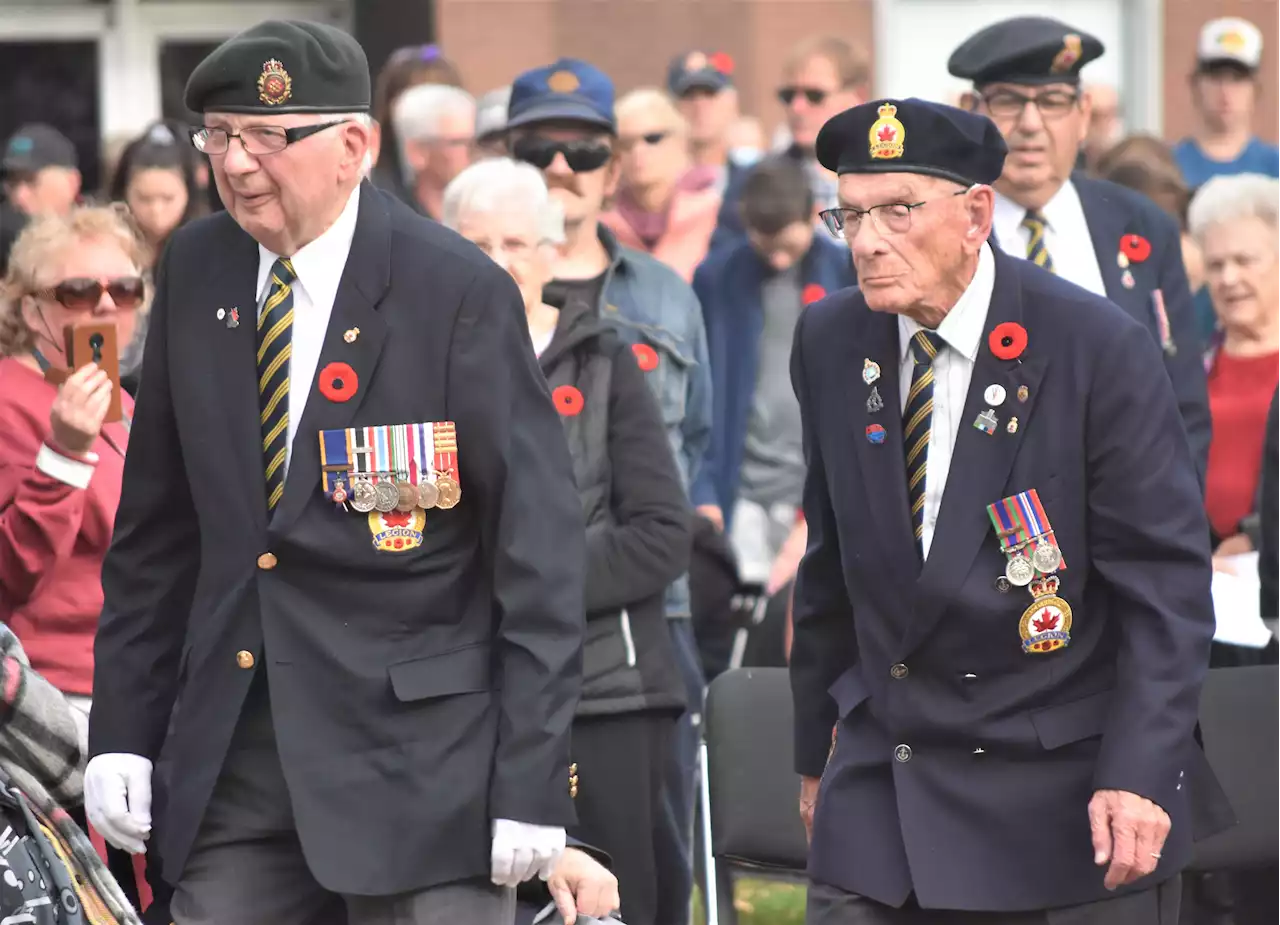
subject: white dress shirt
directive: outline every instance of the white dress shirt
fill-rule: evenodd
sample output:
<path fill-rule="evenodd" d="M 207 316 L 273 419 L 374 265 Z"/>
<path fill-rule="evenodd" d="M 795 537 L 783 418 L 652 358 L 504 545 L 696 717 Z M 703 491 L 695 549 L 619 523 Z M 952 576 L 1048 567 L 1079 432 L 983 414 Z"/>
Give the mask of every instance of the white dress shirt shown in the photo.
<path fill-rule="evenodd" d="M 285 469 L 287 474 L 292 445 L 311 389 L 338 288 L 349 254 L 358 214 L 359 190 L 357 186 L 338 218 L 326 231 L 292 255 L 291 260 L 297 278 L 292 285 L 293 311 L 289 375 L 287 445 Z M 260 316 L 271 288 L 271 269 L 280 256 L 259 244 L 260 260 L 258 274 L 258 312 Z"/>
<path fill-rule="evenodd" d="M 1080 198 L 1073 184 L 1068 180 L 1040 212 L 1046 223 L 1044 243 L 1057 275 L 1095 294 L 1106 297 L 1105 285 Z M 1022 226 L 1027 210 L 1010 199 L 996 192 L 993 225 L 999 244 L 1006 253 L 1026 259 L 1031 232 Z"/>
<path fill-rule="evenodd" d="M 989 245 L 984 244 L 980 252 L 977 269 L 968 287 L 937 328 L 936 333 L 944 343 L 934 360 L 933 406 L 926 462 L 926 478 L 922 543 L 923 556 L 927 559 L 964 411 L 975 362 L 980 348 L 995 281 L 994 258 Z M 911 385 L 914 361 L 910 347 L 912 339 L 922 326 L 905 315 L 899 315 L 900 357 L 900 411 L 904 412 Z"/>

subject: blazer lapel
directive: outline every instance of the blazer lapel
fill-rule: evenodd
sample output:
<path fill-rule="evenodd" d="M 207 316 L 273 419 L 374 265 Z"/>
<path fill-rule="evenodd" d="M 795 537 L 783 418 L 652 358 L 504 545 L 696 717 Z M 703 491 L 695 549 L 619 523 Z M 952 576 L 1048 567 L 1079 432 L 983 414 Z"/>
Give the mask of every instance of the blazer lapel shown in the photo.
<path fill-rule="evenodd" d="M 903 635 L 904 650 L 910 652 L 927 635 L 967 577 L 978 551 L 992 529 L 986 511 L 986 506 L 1001 499 L 1027 428 L 1026 424 L 1035 407 L 1048 361 L 1047 345 L 1037 344 L 1031 331 L 1028 346 L 1019 360 L 1000 360 L 990 350 L 987 339 L 994 328 L 1004 322 L 1023 324 L 1021 292 L 1013 259 L 996 252 L 996 282 L 961 420 L 929 555 L 920 574 L 916 603 Z M 1005 403 L 994 409 L 1000 422 L 992 435 L 972 426 L 979 415 L 990 407 L 983 394 L 992 384 L 1000 384 L 1006 392 Z M 1008 424 L 1016 415 L 1019 425 L 1014 433 L 1008 433 Z M 1027 401 L 1018 398 L 1021 387 L 1026 387 Z"/>
<path fill-rule="evenodd" d="M 271 533 L 283 534 L 321 485 L 319 431 L 350 427 L 368 393 L 386 338 L 387 326 L 377 307 L 390 283 L 391 226 L 389 213 L 381 195 L 366 182 L 362 187 L 357 221 L 349 255 L 338 289 L 315 374 L 310 384 L 306 405 L 293 442 L 283 496 L 270 524 Z M 327 366 L 337 363 L 346 364 L 355 373 L 356 393 L 345 401 L 334 401 L 321 394 L 318 384 Z M 345 332 L 357 330 L 359 334 L 348 344 Z"/>
<path fill-rule="evenodd" d="M 1135 290 L 1124 287 L 1122 280 L 1123 270 L 1117 263 L 1120 241 L 1126 230 L 1123 214 L 1106 201 L 1104 191 L 1088 178 L 1073 174 L 1072 182 L 1080 199 L 1095 254 L 1102 276 L 1107 297 L 1122 306 Z"/>
<path fill-rule="evenodd" d="M 848 409 L 847 417 L 852 423 L 862 482 L 887 568 L 897 573 L 898 585 L 909 586 L 917 578 L 918 558 L 912 533 L 906 482 L 899 383 L 900 347 L 897 315 L 868 313 L 864 329 L 851 339 L 847 349 L 849 372 L 846 377 Z M 879 377 L 868 385 L 864 375 L 867 360 L 878 365 Z M 868 428 L 883 427 L 883 442 L 873 442 Z M 872 391 L 880 398 L 879 410 L 873 410 Z"/>

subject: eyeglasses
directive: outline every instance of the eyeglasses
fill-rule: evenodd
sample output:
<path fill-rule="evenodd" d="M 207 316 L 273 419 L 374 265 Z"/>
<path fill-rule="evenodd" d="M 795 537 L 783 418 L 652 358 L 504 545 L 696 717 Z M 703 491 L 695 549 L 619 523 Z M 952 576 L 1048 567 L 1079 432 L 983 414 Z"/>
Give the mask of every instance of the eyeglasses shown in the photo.
<path fill-rule="evenodd" d="M 575 140 L 571 141 L 560 141 L 536 135 L 518 137 L 512 144 L 512 154 L 515 159 L 531 164 L 541 170 L 547 169 L 555 159 L 557 154 L 562 154 L 569 168 L 575 173 L 595 171 L 606 165 L 612 156 L 612 150 L 608 144 L 598 141 Z"/>
<path fill-rule="evenodd" d="M 798 96 L 803 95 L 810 105 L 821 105 L 831 93 L 829 91 L 813 88 L 806 88 L 789 86 L 781 88 L 777 91 L 778 98 L 784 106 L 790 106 Z"/>
<path fill-rule="evenodd" d="M 871 215 L 876 231 L 883 236 L 904 234 L 911 229 L 913 211 L 931 202 L 962 195 L 968 192 L 967 188 L 944 197 L 912 203 L 890 203 L 873 206 L 868 209 L 846 208 L 835 208 L 821 212 L 820 217 L 829 232 L 833 237 L 850 241 L 855 238 L 865 217 Z"/>
<path fill-rule="evenodd" d="M 253 126 L 236 133 L 225 129 L 208 127 L 190 130 L 190 138 L 195 148 L 202 153 L 209 155 L 221 155 L 228 152 L 231 138 L 239 138 L 246 153 L 256 156 L 278 153 L 291 145 L 324 130 L 351 121 L 345 119 L 291 128 L 276 126 Z"/>
<path fill-rule="evenodd" d="M 126 311 L 135 309 L 142 303 L 146 292 L 146 282 L 139 276 L 129 276 L 106 280 L 83 277 L 70 278 L 44 290 L 38 290 L 35 294 L 42 297 L 51 297 L 69 310 L 77 312 L 90 311 L 98 305 L 104 291 L 109 294 L 117 308 Z"/>
<path fill-rule="evenodd" d="M 982 100 L 991 116 L 1003 120 L 1011 120 L 1020 118 L 1027 105 L 1032 103 L 1038 109 L 1041 116 L 1046 119 L 1054 119 L 1063 117 L 1075 107 L 1079 99 L 1079 94 L 1066 91 L 1051 91 L 1033 96 L 1029 96 L 1008 90 L 999 90 L 983 96 Z"/>
<path fill-rule="evenodd" d="M 641 142 L 650 147 L 658 146 L 673 133 L 666 131 L 656 131 L 633 137 L 619 137 L 618 146 L 621 151 L 629 151 Z"/>

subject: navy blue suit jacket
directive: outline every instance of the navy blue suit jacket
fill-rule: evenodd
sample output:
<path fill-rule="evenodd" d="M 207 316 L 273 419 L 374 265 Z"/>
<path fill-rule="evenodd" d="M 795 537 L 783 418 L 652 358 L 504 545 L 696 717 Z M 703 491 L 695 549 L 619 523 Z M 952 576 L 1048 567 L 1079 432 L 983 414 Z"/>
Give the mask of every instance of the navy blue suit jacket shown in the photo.
<path fill-rule="evenodd" d="M 809 307 L 798 326 L 792 378 L 801 405 L 809 470 L 804 501 L 810 541 L 796 583 L 791 673 L 795 702 L 797 771 L 822 780 L 809 859 L 812 878 L 897 906 L 913 891 L 922 907 L 992 911 L 1040 909 L 1104 899 L 1103 870 L 1093 864 L 1087 805 L 1096 789 L 1118 789 L 1144 795 L 1167 810 L 1174 823 L 1160 867 L 1141 887 L 1180 870 L 1190 854 L 1189 799 L 1213 778 L 1193 735 L 1214 624 L 1207 526 L 1195 470 L 1159 349 L 1143 329 L 1112 303 L 997 250 L 995 285 L 928 560 L 921 568 L 911 531 L 903 460 L 897 317 L 870 312 L 860 291 L 847 289 Z M 1060 594 L 1074 609 L 1070 646 L 1046 655 L 1023 654 L 1018 621 L 1033 599 L 1024 589 L 998 590 L 1005 563 L 985 505 L 1033 487 L 1038 490 L 1065 557 Z M 1002 321 L 1024 325 L 1030 341 L 1019 361 L 999 360 L 984 336 Z M 987 386 L 999 383 L 1008 393 L 994 434 L 974 428 Z M 879 363 L 884 411 L 868 413 L 863 359 Z M 864 429 L 874 422 L 888 431 L 882 444 L 869 442 Z M 838 742 L 827 764 L 835 723 Z"/>

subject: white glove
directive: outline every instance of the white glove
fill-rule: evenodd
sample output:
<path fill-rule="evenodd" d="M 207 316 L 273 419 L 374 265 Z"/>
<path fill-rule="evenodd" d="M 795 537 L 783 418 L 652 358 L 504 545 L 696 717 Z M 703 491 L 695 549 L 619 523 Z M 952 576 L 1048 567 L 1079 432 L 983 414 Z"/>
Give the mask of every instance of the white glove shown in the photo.
<path fill-rule="evenodd" d="M 119 753 L 109 753 L 94 757 L 87 765 L 84 777 L 86 816 L 95 829 L 112 845 L 133 854 L 143 854 L 151 829 L 151 777 L 153 766 L 151 761 L 138 755 Z"/>
<path fill-rule="evenodd" d="M 492 821 L 491 881 L 499 886 L 514 887 L 536 875 L 545 881 L 550 877 L 566 845 L 566 834 L 564 828 L 536 825 L 503 819 L 496 819 Z"/>

